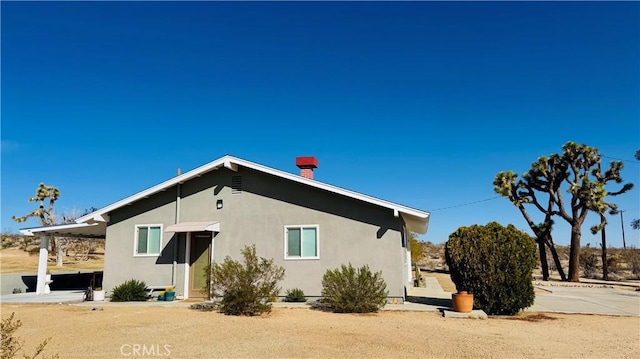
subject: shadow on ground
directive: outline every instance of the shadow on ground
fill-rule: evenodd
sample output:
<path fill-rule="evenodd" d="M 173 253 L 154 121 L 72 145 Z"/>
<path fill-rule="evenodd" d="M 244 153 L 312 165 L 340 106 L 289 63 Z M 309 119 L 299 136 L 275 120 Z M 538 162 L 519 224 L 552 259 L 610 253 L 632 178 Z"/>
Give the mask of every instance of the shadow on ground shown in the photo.
<path fill-rule="evenodd" d="M 436 298 L 430 297 L 407 296 L 406 301 L 411 303 L 422 304 L 439 307 L 438 309 L 444 309 L 451 308 L 452 304 L 451 299 Z"/>

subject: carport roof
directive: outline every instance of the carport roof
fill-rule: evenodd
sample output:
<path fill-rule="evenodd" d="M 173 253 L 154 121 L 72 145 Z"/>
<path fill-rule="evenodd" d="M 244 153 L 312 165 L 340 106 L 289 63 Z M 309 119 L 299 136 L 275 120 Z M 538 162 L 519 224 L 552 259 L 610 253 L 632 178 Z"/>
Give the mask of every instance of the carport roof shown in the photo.
<path fill-rule="evenodd" d="M 92 238 L 106 238 L 106 222 L 96 222 L 94 223 L 76 223 L 50 226 L 29 228 L 21 229 L 20 232 L 24 235 L 34 236 L 39 234 L 57 237 L 69 237 Z"/>

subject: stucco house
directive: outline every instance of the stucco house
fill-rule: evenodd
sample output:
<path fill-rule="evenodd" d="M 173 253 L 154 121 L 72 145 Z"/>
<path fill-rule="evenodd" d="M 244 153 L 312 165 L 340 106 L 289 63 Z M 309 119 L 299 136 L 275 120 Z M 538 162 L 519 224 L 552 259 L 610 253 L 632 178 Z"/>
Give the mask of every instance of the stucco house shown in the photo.
<path fill-rule="evenodd" d="M 274 259 L 275 263 L 285 268 L 285 277 L 281 285 L 282 289 L 301 288 L 308 297 L 321 296 L 321 279 L 326 270 L 350 263 L 357 267 L 366 264 L 374 271 L 381 271 L 388 287 L 390 300 L 404 301 L 407 286 L 412 286 L 410 252 L 408 242 L 408 232 L 427 233 L 429 213 L 313 180 L 313 172 L 319 163 L 315 157 L 297 157 L 296 162 L 301 174 L 293 174 L 227 155 L 123 199 L 80 218 L 73 224 L 25 229 L 22 233 L 42 236 L 41 256 L 46 254 L 46 238 L 53 236 L 74 236 L 106 238 L 103 287 L 108 293 L 116 286 L 131 278 L 145 281 L 149 287 L 161 288 L 171 285 L 185 298 L 204 297 L 203 288 L 205 281 L 203 268 L 211 262 L 221 262 L 227 255 L 239 260 L 243 246 L 255 244 L 259 256 Z M 46 269 L 46 255 L 39 272 L 38 290 L 42 290 Z"/>

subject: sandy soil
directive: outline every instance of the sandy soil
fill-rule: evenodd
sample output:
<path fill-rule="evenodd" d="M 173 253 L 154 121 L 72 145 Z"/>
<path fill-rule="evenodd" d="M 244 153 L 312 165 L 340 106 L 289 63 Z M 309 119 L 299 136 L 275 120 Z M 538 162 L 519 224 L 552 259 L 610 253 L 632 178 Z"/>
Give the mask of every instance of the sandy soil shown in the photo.
<path fill-rule="evenodd" d="M 17 248 L 5 248 L 0 251 L 0 274 L 17 273 L 36 273 L 38 268 L 38 255 L 31 256 L 26 252 Z M 48 270 L 53 273 L 66 272 L 84 270 L 102 270 L 104 266 L 103 253 L 96 253 L 88 261 L 75 261 L 71 256 L 63 258 L 63 266 L 59 267 L 55 265 L 55 256 L 49 256 Z"/>
<path fill-rule="evenodd" d="M 276 308 L 271 314 L 261 317 L 232 317 L 213 312 L 198 312 L 183 306 L 159 307 L 107 306 L 101 311 L 92 311 L 92 307 L 61 305 L 1 305 L 3 319 L 14 311 L 24 326 L 16 333 L 26 340 L 26 347 L 31 349 L 45 337 L 53 337 L 45 352 L 48 356 L 58 352 L 62 358 L 112 358 L 139 357 L 204 358 L 218 357 L 231 358 L 295 357 L 352 358 L 389 358 L 393 357 L 438 358 L 640 358 L 640 318 L 597 316 L 593 315 L 525 314 L 530 320 L 500 318 L 496 317 L 485 320 L 461 319 L 445 319 L 435 312 L 407 312 L 385 311 L 377 314 L 359 315 L 325 313 L 303 308 L 297 309 Z"/>

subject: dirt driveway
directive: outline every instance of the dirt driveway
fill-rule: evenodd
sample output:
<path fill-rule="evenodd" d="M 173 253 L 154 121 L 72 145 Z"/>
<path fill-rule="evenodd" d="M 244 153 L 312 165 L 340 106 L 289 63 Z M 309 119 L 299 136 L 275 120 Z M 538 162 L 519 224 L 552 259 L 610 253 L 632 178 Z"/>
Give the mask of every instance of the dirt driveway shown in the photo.
<path fill-rule="evenodd" d="M 53 337 L 44 354 L 60 353 L 61 358 L 126 358 L 139 357 L 204 358 L 287 358 L 294 357 L 339 358 L 547 358 L 640 358 L 638 338 L 640 318 L 587 315 L 529 314 L 515 318 L 492 318 L 481 320 L 443 318 L 438 312 L 415 312 L 389 311 L 367 315 L 334 314 L 305 309 L 275 308 L 271 315 L 260 317 L 232 317 L 213 312 L 196 312 L 184 306 L 163 307 L 151 306 L 104 306 L 103 310 L 93 311 L 91 306 L 63 305 L 1 305 L 3 319 L 13 311 L 24 324 L 17 334 L 26 340 L 26 348 L 32 348 L 45 337 Z"/>

